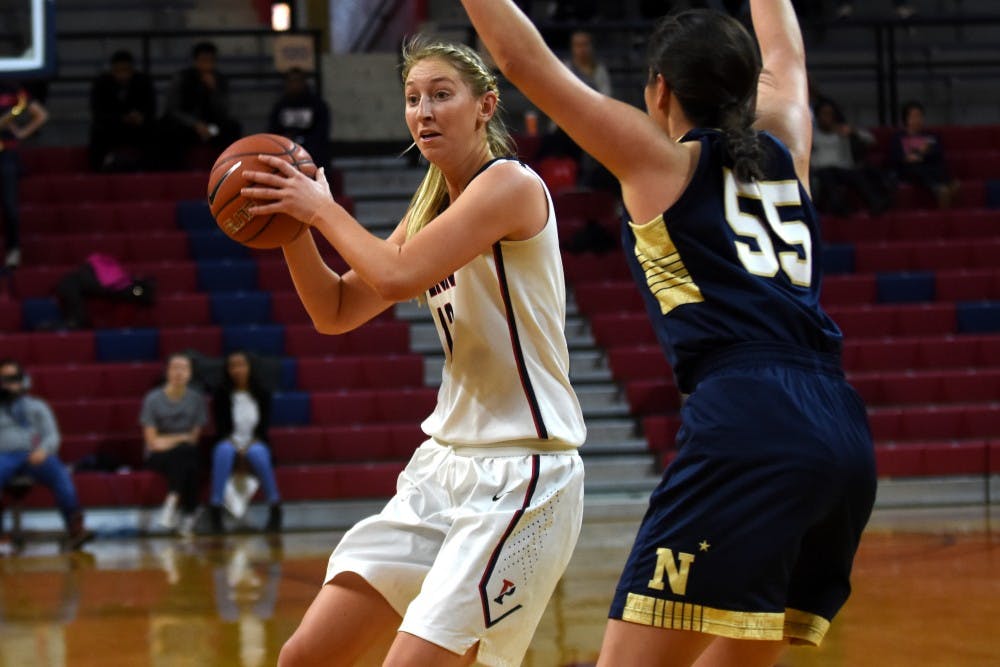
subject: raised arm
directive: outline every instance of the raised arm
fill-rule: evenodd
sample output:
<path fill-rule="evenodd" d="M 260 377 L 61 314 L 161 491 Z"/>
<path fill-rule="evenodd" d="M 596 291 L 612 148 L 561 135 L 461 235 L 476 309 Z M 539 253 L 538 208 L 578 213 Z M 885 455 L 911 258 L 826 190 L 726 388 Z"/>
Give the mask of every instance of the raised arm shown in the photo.
<path fill-rule="evenodd" d="M 621 180 L 627 180 L 636 172 L 654 164 L 656 169 L 675 166 L 668 161 L 675 158 L 678 167 L 686 159 L 657 125 L 641 110 L 595 91 L 577 77 L 553 54 L 528 18 L 509 0 L 461 0 L 476 30 L 503 74 L 544 113 L 556 122 L 582 149 L 590 154 Z"/>
<path fill-rule="evenodd" d="M 753 25 L 761 51 L 763 68 L 759 78 L 757 106 L 758 116 L 756 127 L 770 132 L 779 138 L 791 151 L 799 179 L 808 188 L 809 159 L 812 142 L 812 118 L 810 110 L 804 45 L 796 16 L 790 0 L 751 0 L 751 13 Z"/>

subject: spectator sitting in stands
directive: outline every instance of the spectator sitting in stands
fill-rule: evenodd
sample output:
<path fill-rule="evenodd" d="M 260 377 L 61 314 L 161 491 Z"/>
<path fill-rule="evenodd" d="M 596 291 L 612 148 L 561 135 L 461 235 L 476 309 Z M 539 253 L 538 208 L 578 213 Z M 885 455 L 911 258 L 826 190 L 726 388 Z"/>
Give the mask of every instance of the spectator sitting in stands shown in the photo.
<path fill-rule="evenodd" d="M 939 208 L 949 208 L 958 190 L 958 182 L 952 179 L 948 171 L 939 137 L 925 129 L 925 112 L 921 102 L 911 101 L 904 105 L 902 111 L 903 128 L 894 134 L 890 142 L 889 162 L 899 179 L 926 188 L 933 193 Z"/>
<path fill-rule="evenodd" d="M 15 82 L 0 81 L 0 210 L 4 219 L 5 263 L 6 268 L 16 268 L 21 262 L 18 187 L 20 167 L 18 152 L 19 142 L 31 136 L 48 120 L 48 112 L 39 101 L 33 99 L 26 89 Z M 27 122 L 22 122 L 22 118 L 27 118 Z"/>
<path fill-rule="evenodd" d="M 866 148 L 876 142 L 871 133 L 845 123 L 834 103 L 828 100 L 821 100 L 816 105 L 811 161 L 811 176 L 815 198 L 819 210 L 841 216 L 848 216 L 852 210 L 850 198 L 851 193 L 859 195 L 873 215 L 882 214 L 889 206 L 889 195 L 880 186 L 881 176 L 856 163 L 854 141 Z"/>
<path fill-rule="evenodd" d="M 29 380 L 19 362 L 12 359 L 0 360 L 0 488 L 17 475 L 26 474 L 49 488 L 55 497 L 67 530 L 66 548 L 76 550 L 93 537 L 93 533 L 85 529 L 83 513 L 70 474 L 56 455 L 60 444 L 60 435 L 56 421 L 51 409 L 43 399 L 28 395 Z"/>
<path fill-rule="evenodd" d="M 109 70 L 98 75 L 93 82 L 90 95 L 91 118 L 90 143 L 90 158 L 92 169 L 99 171 L 129 171 L 149 168 L 149 161 L 155 130 L 156 95 L 152 81 L 145 73 L 136 71 L 133 55 L 128 50 L 119 50 L 111 55 Z"/>
<path fill-rule="evenodd" d="M 590 188 L 617 191 L 617 184 L 608 172 L 595 161 L 583 152 L 561 128 L 550 122 L 548 132 L 542 139 L 539 150 L 538 158 L 553 157 L 570 157 L 580 165 L 579 184 Z M 570 38 L 570 57 L 564 60 L 565 64 L 578 78 L 603 95 L 612 96 L 612 86 L 609 72 L 606 66 L 596 58 L 591 34 L 583 30 L 578 30 L 573 32 Z"/>
<path fill-rule="evenodd" d="M 89 328 L 91 324 L 87 308 L 86 297 L 97 297 L 132 302 L 147 306 L 152 304 L 155 299 L 155 284 L 151 280 L 133 277 L 117 259 L 104 253 L 91 253 L 84 262 L 72 269 L 62 277 L 56 287 L 56 291 L 63 320 L 59 328 L 74 329 Z"/>
<path fill-rule="evenodd" d="M 269 118 L 268 131 L 291 139 L 302 146 L 312 157 L 317 167 L 328 168 L 330 157 L 330 112 L 327 103 L 309 85 L 306 72 L 299 68 L 291 68 L 285 74 L 283 94 L 272 107 Z"/>
<path fill-rule="evenodd" d="M 269 532 L 280 532 L 282 523 L 281 502 L 274 473 L 268 441 L 271 407 L 271 393 L 258 382 L 248 354 L 242 351 L 234 351 L 227 356 L 222 384 L 213 396 L 213 410 L 216 433 L 219 440 L 213 451 L 211 491 L 209 513 L 212 532 L 223 533 L 222 508 L 237 458 L 246 463 L 261 485 L 270 508 L 265 530 Z"/>
<path fill-rule="evenodd" d="M 197 445 L 201 431 L 207 420 L 205 401 L 202 393 L 190 386 L 193 372 L 191 357 L 182 353 L 174 353 L 167 359 L 165 384 L 147 393 L 143 402 L 139 419 L 143 431 L 148 467 L 166 477 L 169 491 L 163 506 L 159 522 L 167 529 L 178 529 L 182 537 L 193 534 L 199 500 L 200 454 Z M 183 514 L 178 525 L 178 504 Z"/>
<path fill-rule="evenodd" d="M 175 76 L 168 91 L 163 124 L 164 155 L 168 161 L 167 167 L 192 166 L 186 162 L 187 152 L 199 146 L 208 146 L 221 151 L 240 136 L 242 131 L 240 124 L 230 113 L 228 79 L 216 69 L 218 48 L 211 42 L 200 42 L 193 47 L 192 55 L 193 65 L 182 70 Z"/>

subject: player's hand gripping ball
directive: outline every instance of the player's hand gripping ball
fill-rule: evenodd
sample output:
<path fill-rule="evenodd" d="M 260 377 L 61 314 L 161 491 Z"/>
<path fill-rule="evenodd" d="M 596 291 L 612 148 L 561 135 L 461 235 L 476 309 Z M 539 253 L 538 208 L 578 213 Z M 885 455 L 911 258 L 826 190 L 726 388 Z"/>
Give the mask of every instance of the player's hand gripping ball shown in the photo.
<path fill-rule="evenodd" d="M 264 154 L 283 158 L 311 178 L 315 177 L 317 169 L 310 155 L 299 145 L 290 139 L 279 135 L 260 133 L 241 138 L 229 146 L 217 159 L 210 173 L 207 196 L 211 212 L 221 230 L 232 239 L 246 246 L 254 248 L 277 248 L 292 241 L 300 235 L 307 226 L 289 215 L 279 213 L 265 216 L 255 216 L 247 212 L 256 202 L 241 195 L 241 188 L 253 185 L 243 178 L 243 170 L 277 173 L 277 170 L 259 160 L 258 155 Z"/>

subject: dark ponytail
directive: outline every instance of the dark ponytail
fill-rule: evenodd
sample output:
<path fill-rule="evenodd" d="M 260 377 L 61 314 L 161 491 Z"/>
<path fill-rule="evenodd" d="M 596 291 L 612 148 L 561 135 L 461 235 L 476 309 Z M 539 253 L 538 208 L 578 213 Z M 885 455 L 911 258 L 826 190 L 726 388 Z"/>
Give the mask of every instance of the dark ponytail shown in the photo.
<path fill-rule="evenodd" d="M 752 125 L 754 121 L 754 114 L 745 107 L 733 106 L 722 110 L 719 127 L 724 136 L 725 148 L 733 164 L 733 172 L 739 181 L 748 182 L 760 179 L 764 177 L 762 165 L 764 158 L 764 150 Z"/>
<path fill-rule="evenodd" d="M 725 149 L 734 164 L 734 173 L 739 180 L 750 181 L 763 177 L 764 150 L 753 127 L 756 113 L 756 90 L 762 63 L 754 40 L 742 25 L 732 17 L 709 10 L 691 10 L 665 17 L 650 36 L 648 58 L 651 81 L 660 73 L 680 103 L 689 120 L 697 127 L 718 129 L 723 133 Z"/>

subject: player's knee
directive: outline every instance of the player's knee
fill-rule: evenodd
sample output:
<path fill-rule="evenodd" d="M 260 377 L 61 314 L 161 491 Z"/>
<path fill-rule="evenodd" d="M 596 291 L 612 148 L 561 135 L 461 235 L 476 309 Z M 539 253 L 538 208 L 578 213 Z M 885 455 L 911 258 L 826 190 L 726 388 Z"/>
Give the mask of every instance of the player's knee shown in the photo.
<path fill-rule="evenodd" d="M 297 634 L 293 634 L 283 645 L 278 658 L 277 667 L 313 667 L 311 666 L 322 664 L 321 656 L 317 656 L 307 650 L 305 644 Z"/>

